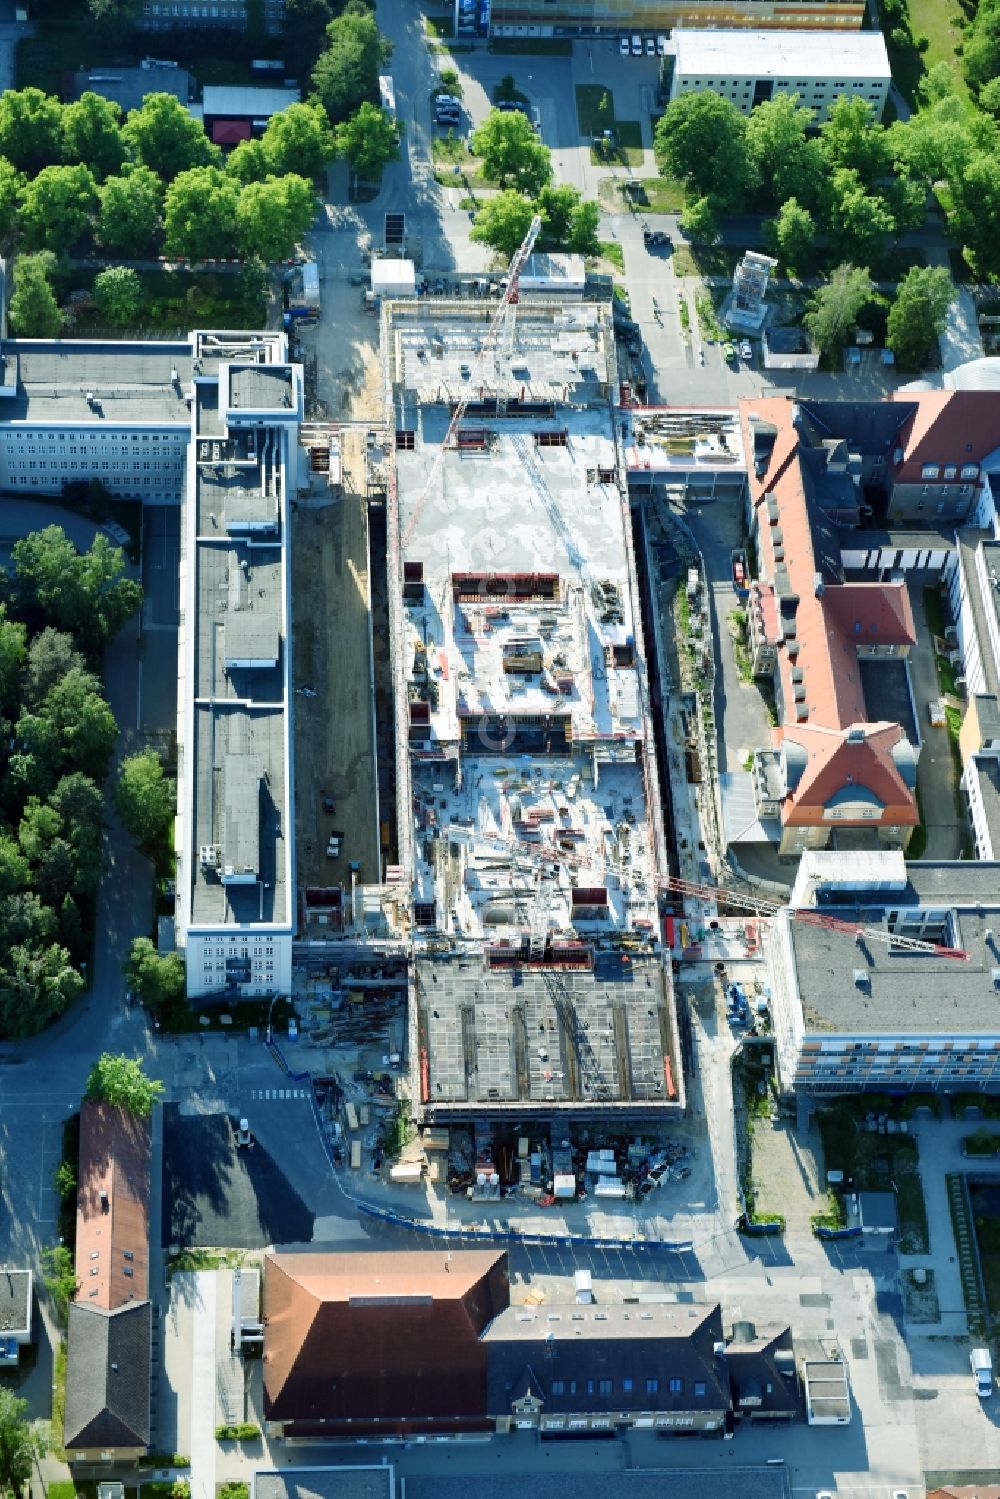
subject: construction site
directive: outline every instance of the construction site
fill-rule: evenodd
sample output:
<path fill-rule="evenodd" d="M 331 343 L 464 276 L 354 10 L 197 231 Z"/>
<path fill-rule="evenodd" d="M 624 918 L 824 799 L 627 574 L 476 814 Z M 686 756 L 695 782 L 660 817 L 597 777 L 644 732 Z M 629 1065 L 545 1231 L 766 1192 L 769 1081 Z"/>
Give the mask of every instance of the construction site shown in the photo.
<path fill-rule="evenodd" d="M 515 295 L 520 258 L 515 257 L 507 295 L 497 303 L 391 302 L 382 308 L 382 345 L 393 438 L 387 502 L 389 608 L 397 752 L 397 820 L 400 865 L 413 892 L 416 1003 L 411 1006 L 409 1048 L 414 1111 L 431 1121 L 480 1117 L 668 1118 L 683 1107 L 671 974 L 660 958 L 656 873 L 667 866 L 628 504 L 612 412 L 618 382 L 610 307 Z"/>

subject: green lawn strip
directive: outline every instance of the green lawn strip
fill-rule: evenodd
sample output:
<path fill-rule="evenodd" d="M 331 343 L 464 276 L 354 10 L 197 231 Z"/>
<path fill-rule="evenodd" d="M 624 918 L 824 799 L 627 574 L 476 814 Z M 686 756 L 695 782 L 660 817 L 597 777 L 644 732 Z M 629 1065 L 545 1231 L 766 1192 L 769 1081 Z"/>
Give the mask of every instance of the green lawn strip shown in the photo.
<path fill-rule="evenodd" d="M 600 257 L 614 265 L 618 270 L 624 272 L 625 268 L 623 251 L 621 245 L 618 241 L 599 241 Z"/>
<path fill-rule="evenodd" d="M 613 147 L 603 144 L 595 144 L 590 147 L 590 155 L 591 163 L 598 166 L 608 164 L 633 167 L 637 167 L 643 165 L 644 153 L 641 148 L 618 146 Z"/>
<path fill-rule="evenodd" d="M 943 62 L 949 66 L 963 92 L 965 87 L 956 49 L 962 38 L 961 26 L 965 18 L 959 0 L 908 0 L 911 28 L 914 37 L 927 36 L 928 46 L 923 58 L 925 68 L 929 71 L 937 64 Z"/>
<path fill-rule="evenodd" d="M 577 115 L 580 135 L 591 137 L 598 134 L 606 128 L 616 128 L 613 92 L 601 84 L 576 84 L 575 89 Z M 608 101 L 607 112 L 602 114 L 600 110 L 601 101 L 605 96 Z"/>

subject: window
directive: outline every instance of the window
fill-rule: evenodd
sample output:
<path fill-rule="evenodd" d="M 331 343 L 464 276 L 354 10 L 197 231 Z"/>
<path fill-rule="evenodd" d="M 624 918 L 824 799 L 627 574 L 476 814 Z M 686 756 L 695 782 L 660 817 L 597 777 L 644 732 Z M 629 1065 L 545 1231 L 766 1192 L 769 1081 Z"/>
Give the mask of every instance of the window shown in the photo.
<path fill-rule="evenodd" d="M 599 1380 L 599 1394 L 606 1396 L 610 1396 L 613 1392 L 613 1382 L 611 1379 L 603 1378 Z"/>
<path fill-rule="evenodd" d="M 695 1381 L 693 1385 L 693 1394 L 697 1397 L 704 1397 L 706 1394 L 706 1384 L 702 1381 Z"/>
<path fill-rule="evenodd" d="M 678 1377 L 671 1377 L 668 1382 L 668 1388 L 670 1393 L 675 1394 L 681 1393 L 683 1389 L 683 1380 Z"/>
<path fill-rule="evenodd" d="M 633 1380 L 630 1378 L 623 1378 L 622 1383 L 622 1393 L 631 1393 L 633 1389 Z"/>
<path fill-rule="evenodd" d="M 925 480 L 936 480 L 939 476 L 939 466 L 935 464 L 924 464 L 921 469 L 921 478 Z"/>
<path fill-rule="evenodd" d="M 659 1379 L 654 1377 L 652 1378 L 647 1378 L 645 1382 L 645 1390 L 647 1394 L 654 1394 L 658 1393 L 659 1387 Z"/>
<path fill-rule="evenodd" d="M 960 477 L 964 480 L 978 478 L 979 468 L 977 464 L 964 464 L 961 468 L 961 473 Z"/>
<path fill-rule="evenodd" d="M 553 1395 L 563 1395 L 565 1392 L 565 1382 L 561 1380 L 554 1380 L 552 1383 L 551 1390 Z"/>
<path fill-rule="evenodd" d="M 586 1393 L 590 1394 L 594 1394 L 594 1383 L 593 1379 L 588 1379 L 586 1382 Z"/>

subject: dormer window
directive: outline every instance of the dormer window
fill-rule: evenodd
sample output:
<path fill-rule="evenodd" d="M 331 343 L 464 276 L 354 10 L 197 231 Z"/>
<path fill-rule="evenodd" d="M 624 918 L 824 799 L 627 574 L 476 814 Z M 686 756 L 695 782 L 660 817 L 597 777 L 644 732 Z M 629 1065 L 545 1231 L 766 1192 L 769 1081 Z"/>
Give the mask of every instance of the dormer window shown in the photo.
<path fill-rule="evenodd" d="M 925 480 L 935 480 L 939 478 L 939 466 L 935 464 L 924 464 L 921 469 L 921 478 Z"/>

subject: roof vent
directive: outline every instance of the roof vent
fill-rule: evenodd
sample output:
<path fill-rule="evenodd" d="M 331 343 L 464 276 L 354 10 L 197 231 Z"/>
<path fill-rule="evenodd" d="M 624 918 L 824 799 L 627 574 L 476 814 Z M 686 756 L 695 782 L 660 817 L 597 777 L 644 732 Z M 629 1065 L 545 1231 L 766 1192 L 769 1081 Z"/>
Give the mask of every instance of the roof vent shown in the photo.
<path fill-rule="evenodd" d="M 992 981 L 995 989 L 1000 990 L 1000 968 L 993 968 L 991 971 Z"/>
<path fill-rule="evenodd" d="M 870 977 L 867 969 L 857 969 L 853 971 L 853 980 L 855 987 L 861 990 L 870 990 Z"/>

